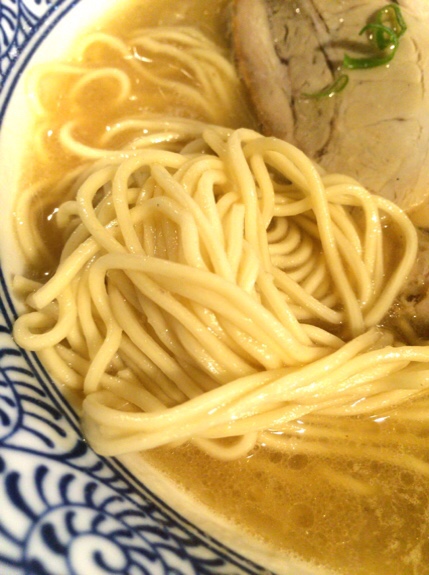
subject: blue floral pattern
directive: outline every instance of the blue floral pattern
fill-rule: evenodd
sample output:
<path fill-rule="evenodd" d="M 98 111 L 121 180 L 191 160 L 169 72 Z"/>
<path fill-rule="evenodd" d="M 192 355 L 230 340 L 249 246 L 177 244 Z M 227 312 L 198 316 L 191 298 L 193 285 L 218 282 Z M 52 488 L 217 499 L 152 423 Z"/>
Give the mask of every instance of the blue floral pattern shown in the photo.
<path fill-rule="evenodd" d="M 214 541 L 175 513 L 160 501 L 143 485 L 138 482 L 116 461 L 99 457 L 88 446 L 80 434 L 76 415 L 47 375 L 35 356 L 18 349 L 11 336 L 11 327 L 16 314 L 0 269 L 0 575 L 238 575 L 264 572 L 260 568 Z M 77 0 L 0 0 L 0 85 L 2 89 L 0 104 L 0 121 L 14 86 L 13 76 L 20 73 L 22 54 L 35 48 L 30 45 L 35 34 L 46 34 L 60 17 L 76 4 Z"/>
<path fill-rule="evenodd" d="M 0 80 L 6 75 L 31 36 L 32 36 L 42 22 L 47 13 L 53 8 L 53 4 L 59 4 L 53 0 L 29 0 L 25 1 L 13 0 L 0 0 Z"/>
<path fill-rule="evenodd" d="M 14 312 L 1 274 L 0 310 L 0 575 L 107 575 L 112 574 L 135 575 L 228 575 L 261 572 L 258 568 L 210 539 L 176 515 L 142 485 L 136 485 L 118 462 L 97 456 L 79 434 L 76 416 L 50 381 L 35 357 L 18 349 L 9 335 Z"/>

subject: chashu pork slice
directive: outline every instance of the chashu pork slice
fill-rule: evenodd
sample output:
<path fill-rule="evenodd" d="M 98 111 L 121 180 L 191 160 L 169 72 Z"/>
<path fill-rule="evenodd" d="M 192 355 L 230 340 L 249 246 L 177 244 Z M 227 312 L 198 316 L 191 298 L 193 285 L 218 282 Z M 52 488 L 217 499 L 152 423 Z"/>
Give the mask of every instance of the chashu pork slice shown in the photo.
<path fill-rule="evenodd" d="M 357 57 L 372 55 L 374 51 L 366 37 L 358 35 L 361 29 L 386 2 L 379 0 L 234 0 L 232 28 L 234 52 L 239 72 L 247 86 L 263 131 L 294 143 L 328 171 L 345 173 L 355 178 L 372 191 L 392 200 L 408 212 L 417 225 L 429 227 L 429 0 L 399 0 L 407 30 L 400 39 L 398 50 L 390 64 L 368 69 L 344 71 L 349 77 L 349 83 L 341 93 L 325 98 L 309 98 L 304 95 L 315 93 L 331 83 L 338 74 L 345 53 Z"/>

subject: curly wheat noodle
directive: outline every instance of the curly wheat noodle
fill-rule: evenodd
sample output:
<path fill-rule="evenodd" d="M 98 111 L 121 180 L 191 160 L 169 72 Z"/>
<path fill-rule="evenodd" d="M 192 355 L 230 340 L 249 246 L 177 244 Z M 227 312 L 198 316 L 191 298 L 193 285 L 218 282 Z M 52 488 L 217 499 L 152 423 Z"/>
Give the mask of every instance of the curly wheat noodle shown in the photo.
<path fill-rule="evenodd" d="M 216 426 L 218 436 L 223 437 L 236 434 L 230 422 L 238 421 L 238 426 L 243 427 L 239 412 L 242 408 L 248 421 L 247 430 L 252 431 L 252 413 L 257 419 L 267 406 L 272 410 L 263 421 L 266 429 L 275 423 L 272 419 L 274 413 L 276 419 L 283 419 L 282 423 L 286 423 L 313 411 L 314 404 L 311 400 L 318 390 L 313 382 L 315 373 L 319 373 L 321 367 L 330 372 L 331 389 L 326 389 L 326 382 L 320 381 L 317 386 L 321 395 L 328 396 L 325 404 L 322 397 L 318 404 L 318 409 L 331 404 L 338 404 L 341 399 L 336 392 L 342 392 L 347 385 L 342 372 L 353 372 L 357 380 L 357 385 L 374 380 L 374 369 L 380 360 L 386 359 L 388 373 L 390 363 L 397 363 L 398 357 L 391 358 L 389 352 L 370 352 L 365 354 L 365 363 L 369 365 L 368 372 L 362 375 L 356 371 L 360 368 L 358 356 L 349 368 L 346 360 L 352 358 L 369 339 L 360 335 L 361 342 L 346 346 L 336 353 L 337 357 L 320 359 L 318 364 L 310 364 L 298 370 L 291 368 L 256 374 L 241 379 L 238 385 L 234 382 L 195 398 L 187 404 L 183 404 L 159 414 L 117 413 L 110 406 L 103 391 L 88 398 L 88 410 L 93 412 L 93 420 L 103 427 L 108 420 L 110 426 L 106 430 L 105 447 L 110 450 L 120 449 L 124 442 L 124 431 L 133 428 L 133 443 L 143 449 L 156 446 L 163 441 L 166 431 L 174 433 L 174 439 L 188 439 L 195 435 L 205 434 Z M 283 408 L 283 415 L 270 406 L 275 402 L 275 409 L 286 395 L 291 399 Z M 415 359 L 427 361 L 428 353 L 420 354 L 417 350 Z M 97 402 L 101 395 L 104 407 L 99 413 Z M 190 410 L 196 415 L 201 412 L 202 417 L 187 418 Z M 403 368 L 404 362 L 399 360 L 399 366 Z M 117 427 L 110 424 L 114 418 Z M 94 430 L 89 428 L 89 438 Z M 306 396 L 310 399 L 310 403 L 306 404 Z M 340 364 L 345 358 L 346 364 Z M 295 398 L 299 399 L 293 404 Z"/>
<path fill-rule="evenodd" d="M 99 452 L 112 455 L 192 440 L 213 456 L 229 459 L 246 454 L 271 429 L 284 434 L 284 449 L 288 449 L 288 434 L 296 419 L 314 416 L 317 435 L 319 413 L 333 422 L 351 415 L 377 413 L 400 404 L 427 387 L 429 347 L 409 347 L 394 341 L 386 331 L 373 328 L 388 310 L 416 256 L 416 234 L 413 226 L 397 207 L 366 192 L 355 182 L 340 176 L 321 176 L 307 158 L 291 146 L 248 130 L 231 131 L 211 126 L 196 134 L 194 121 L 179 120 L 174 129 L 186 126 L 181 140 L 186 150 L 192 141 L 202 140 L 208 152 L 183 153 L 150 147 L 97 162 L 79 174 L 80 182 L 75 199 L 68 198 L 58 212 L 69 235 L 57 273 L 27 298 L 31 310 L 17 319 L 13 333 L 20 346 L 38 350 L 48 369 L 72 388 L 84 390 L 83 419 L 86 436 Z M 401 243 L 396 271 L 386 274 L 382 261 L 387 230 L 380 218 L 388 218 L 400 232 Z M 292 273 L 274 264 L 278 253 L 291 254 Z M 162 131 L 163 124 L 152 119 L 148 135 Z M 419 376 L 413 388 L 406 375 L 415 373 L 414 365 L 419 366 Z M 348 266 L 355 265 L 363 279 L 348 276 Z M 403 460 L 407 468 L 420 465 L 416 459 Z M 320 443 L 313 443 L 307 449 L 321 452 Z M 305 322 L 294 312 L 305 310 Z M 284 186 L 277 176 L 293 182 Z M 318 290 L 327 296 L 317 300 Z M 354 301 L 345 305 L 345 295 Z"/>
<path fill-rule="evenodd" d="M 46 194 L 46 201 L 58 208 L 56 219 L 65 239 L 58 269 L 45 285 L 15 277 L 16 288 L 27 295 L 29 311 L 17 320 L 13 333 L 19 345 L 36 351 L 56 379 L 86 396 L 83 405 L 84 428 L 94 447 L 104 454 L 117 454 L 191 440 L 212 456 L 227 459 L 244 456 L 260 442 L 276 441 L 276 449 L 314 453 L 345 453 L 349 447 L 341 443 L 341 428 L 351 416 L 385 413 L 425 392 L 428 382 L 429 347 L 404 346 L 386 331 L 374 328 L 387 313 L 416 257 L 417 233 L 407 217 L 395 205 L 375 197 L 350 178 L 337 174 L 324 174 L 293 146 L 247 129 L 234 130 L 209 124 L 221 124 L 236 95 L 237 79 L 232 64 L 212 42 L 190 28 L 141 29 L 125 42 L 102 32 L 82 37 L 78 49 L 96 59 L 99 48 L 110 50 L 109 66 L 55 65 L 38 67 L 30 78 L 33 107 L 40 117 L 49 105 L 43 82 L 61 78 L 71 87 L 70 101 L 78 107 L 91 83 L 114 82 L 113 108 L 132 100 L 132 78 L 167 98 L 169 115 L 157 116 L 156 109 L 134 116 L 118 116 L 102 134 L 97 147 L 80 139 L 80 120 L 74 116 L 59 129 L 60 148 L 83 163 Z M 21 195 L 17 204 L 17 233 L 26 258 L 34 266 L 51 255 L 31 217 L 34 197 L 32 190 Z M 398 237 L 396 269 L 385 269 L 385 253 L 389 240 L 388 227 L 394 227 Z M 310 423 L 311 441 L 298 443 L 292 435 L 301 416 Z M 406 468 L 426 471 L 425 462 L 410 457 L 397 462 Z M 368 434 L 369 456 L 377 458 L 374 435 Z M 171 64 L 187 72 L 171 77 Z M 116 58 L 123 62 L 122 73 L 113 68 Z M 384 450 L 378 459 L 394 463 Z M 178 110 L 189 118 L 174 117 L 170 110 Z M 419 409 L 410 409 L 409 418 L 419 417 Z M 329 436 L 329 446 L 320 442 Z"/>

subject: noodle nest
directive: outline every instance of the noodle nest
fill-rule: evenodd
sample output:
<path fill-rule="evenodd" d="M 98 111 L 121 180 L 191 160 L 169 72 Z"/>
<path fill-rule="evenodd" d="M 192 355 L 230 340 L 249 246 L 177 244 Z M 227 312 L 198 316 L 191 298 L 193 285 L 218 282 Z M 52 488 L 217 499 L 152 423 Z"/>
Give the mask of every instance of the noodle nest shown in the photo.
<path fill-rule="evenodd" d="M 37 352 L 51 375 L 83 396 L 82 415 L 85 434 L 94 448 L 102 454 L 114 455 L 192 441 L 216 457 L 233 458 L 248 453 L 260 440 L 277 444 L 292 434 L 303 417 L 314 423 L 385 413 L 425 391 L 428 381 L 429 346 L 408 346 L 381 326 L 414 263 L 417 250 L 416 229 L 402 211 L 388 200 L 372 195 L 350 177 L 325 174 L 294 146 L 248 129 L 229 129 L 188 119 L 154 117 L 146 126 L 144 140 L 90 163 L 59 184 L 55 193 L 65 198 L 54 214 L 64 241 L 58 267 L 45 285 L 17 276 L 14 288 L 26 297 L 27 311 L 15 322 L 14 337 L 20 346 Z M 20 225 L 21 244 L 31 245 L 33 229 Z"/>

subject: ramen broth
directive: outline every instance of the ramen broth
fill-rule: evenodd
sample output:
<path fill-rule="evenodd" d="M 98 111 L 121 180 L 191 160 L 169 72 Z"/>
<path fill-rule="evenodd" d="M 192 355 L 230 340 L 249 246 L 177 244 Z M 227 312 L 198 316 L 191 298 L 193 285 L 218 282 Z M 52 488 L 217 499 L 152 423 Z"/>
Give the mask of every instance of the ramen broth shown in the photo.
<path fill-rule="evenodd" d="M 305 420 L 297 423 L 298 428 L 291 449 L 283 453 L 259 446 L 247 457 L 232 461 L 218 461 L 189 445 L 172 448 L 160 448 L 135 457 L 134 469 L 138 469 L 139 456 L 164 473 L 186 492 L 220 516 L 225 517 L 239 528 L 282 553 L 291 554 L 311 563 L 347 575 L 429 575 L 429 474 L 419 474 L 407 459 L 413 455 L 429 462 L 429 427 L 416 420 L 406 424 L 392 412 L 386 417 L 350 421 L 343 431 L 341 448 L 330 449 L 329 435 L 307 444 L 308 431 Z M 119 117 L 149 111 L 192 116 L 191 108 L 173 109 L 162 93 L 134 83 L 132 95 L 122 108 L 111 107 L 116 85 L 107 81 L 102 85 L 94 83 L 77 102 L 70 102 L 74 76 L 46 76 L 40 95 L 44 108 L 51 110 L 50 114 L 35 119 L 34 135 L 43 146 L 35 146 L 22 186 L 41 184 L 39 195 L 38 222 L 52 246 L 61 244 L 51 217 L 55 207 L 42 201 L 44 189 L 76 165 L 76 158 L 62 153 L 56 138 L 60 126 L 72 120 L 76 122 L 79 138 L 89 145 L 99 146 L 102 135 Z M 97 28 L 124 38 L 140 27 L 158 25 L 195 25 L 227 51 L 229 39 L 225 38 L 227 1 L 223 0 L 181 0 L 180 4 L 166 0 L 141 0 L 124 4 L 119 13 L 97 24 Z M 244 93 L 240 93 L 218 122 L 233 127 L 254 126 Z M 125 64 L 106 47 L 94 46 L 81 55 L 70 54 L 70 60 L 121 67 Z M 42 262 L 32 274 L 39 276 L 50 272 L 53 264 Z M 375 439 L 367 452 L 363 444 L 369 433 Z M 172 78 L 182 72 L 171 68 Z M 371 457 L 376 452 L 390 456 Z M 404 462 L 400 467 L 395 465 L 396 460 Z M 348 455 L 351 450 L 355 454 L 352 460 Z"/>

